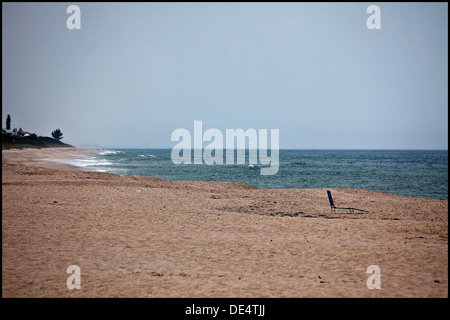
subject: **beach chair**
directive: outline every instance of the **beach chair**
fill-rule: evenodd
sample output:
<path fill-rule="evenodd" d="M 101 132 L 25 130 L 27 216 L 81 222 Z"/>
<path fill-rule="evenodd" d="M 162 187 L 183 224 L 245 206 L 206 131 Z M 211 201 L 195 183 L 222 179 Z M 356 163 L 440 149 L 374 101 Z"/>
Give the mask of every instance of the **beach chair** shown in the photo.
<path fill-rule="evenodd" d="M 330 204 L 331 209 L 331 213 L 336 213 L 336 209 L 350 210 L 349 211 L 350 213 L 354 213 L 355 210 L 363 212 L 369 212 L 365 210 L 348 207 L 344 208 L 345 207 L 336 207 L 334 204 L 332 196 L 330 190 L 327 190 L 328 197 Z"/>

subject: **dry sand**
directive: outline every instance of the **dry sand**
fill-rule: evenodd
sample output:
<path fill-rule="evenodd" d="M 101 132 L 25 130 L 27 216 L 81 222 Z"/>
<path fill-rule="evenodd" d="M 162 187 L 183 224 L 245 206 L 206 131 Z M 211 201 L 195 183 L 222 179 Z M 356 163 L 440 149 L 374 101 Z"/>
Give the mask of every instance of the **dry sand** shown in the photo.
<path fill-rule="evenodd" d="M 41 159 L 72 157 L 77 153 L 98 152 L 94 150 L 62 149 L 28 149 L 2 151 L 2 297 L 308 297 L 448 297 L 448 201 L 415 198 L 357 189 L 331 189 L 336 204 L 370 210 L 367 214 L 331 214 L 325 189 L 305 189 L 265 190 L 238 183 L 169 181 L 157 178 L 124 176 L 105 173 L 80 171 L 71 166 L 52 163 Z M 69 290 L 65 284 L 69 275 L 65 272 L 69 265 L 78 265 L 81 271 L 81 289 Z M 368 289 L 366 282 L 370 274 L 365 272 L 370 265 L 380 266 L 381 289 Z"/>

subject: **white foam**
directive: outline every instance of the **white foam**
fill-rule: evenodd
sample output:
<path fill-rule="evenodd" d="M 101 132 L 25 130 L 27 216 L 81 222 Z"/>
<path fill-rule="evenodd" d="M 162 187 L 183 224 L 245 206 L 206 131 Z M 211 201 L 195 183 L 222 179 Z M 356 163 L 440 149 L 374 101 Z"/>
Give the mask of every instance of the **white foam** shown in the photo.
<path fill-rule="evenodd" d="M 98 166 L 102 166 L 111 165 L 112 163 L 108 161 L 92 159 L 42 159 L 44 160 L 59 163 L 72 165 L 78 167 L 84 168 L 94 166 L 92 167 Z M 104 170 L 96 169 L 94 170 L 98 171 L 102 171 Z"/>
<path fill-rule="evenodd" d="M 96 154 L 100 155 L 107 155 L 114 154 L 123 153 L 123 151 L 113 150 L 105 150 L 99 153 Z"/>

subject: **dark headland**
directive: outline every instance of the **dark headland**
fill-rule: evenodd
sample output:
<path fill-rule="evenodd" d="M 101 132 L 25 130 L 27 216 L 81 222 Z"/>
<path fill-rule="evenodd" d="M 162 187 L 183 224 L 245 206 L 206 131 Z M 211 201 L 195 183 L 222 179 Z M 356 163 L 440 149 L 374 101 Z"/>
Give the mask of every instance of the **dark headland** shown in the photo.
<path fill-rule="evenodd" d="M 14 135 L 2 134 L 2 150 L 12 149 L 35 148 L 47 148 L 70 147 L 74 147 L 70 145 L 54 139 L 50 137 L 36 136 L 20 136 Z"/>

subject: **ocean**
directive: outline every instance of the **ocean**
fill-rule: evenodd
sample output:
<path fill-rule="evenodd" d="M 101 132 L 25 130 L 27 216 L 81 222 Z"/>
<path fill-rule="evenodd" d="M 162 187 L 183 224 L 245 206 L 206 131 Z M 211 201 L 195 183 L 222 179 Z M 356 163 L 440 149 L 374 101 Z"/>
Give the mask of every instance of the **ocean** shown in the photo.
<path fill-rule="evenodd" d="M 344 188 L 348 187 L 372 190 L 408 196 L 436 199 L 448 199 L 448 151 L 415 150 L 280 150 L 279 157 L 279 171 L 274 175 L 260 175 L 260 165 L 248 163 L 248 152 L 245 164 L 173 164 L 171 157 L 171 149 L 112 149 L 103 151 L 94 155 L 86 156 L 73 164 L 83 166 L 91 170 L 101 171 L 124 175 L 150 176 L 173 180 L 228 181 L 241 182 L 261 188 Z"/>

